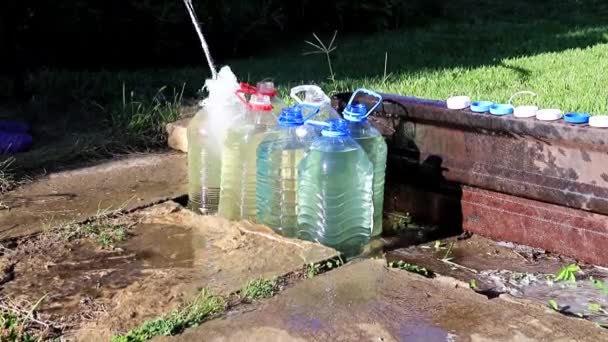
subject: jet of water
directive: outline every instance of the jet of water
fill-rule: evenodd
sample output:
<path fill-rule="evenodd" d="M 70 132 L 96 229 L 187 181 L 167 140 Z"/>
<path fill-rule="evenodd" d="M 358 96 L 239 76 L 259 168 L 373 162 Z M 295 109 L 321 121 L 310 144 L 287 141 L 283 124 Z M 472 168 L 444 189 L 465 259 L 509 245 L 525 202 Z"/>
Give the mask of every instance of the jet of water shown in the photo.
<path fill-rule="evenodd" d="M 208 45 L 200 27 L 200 25 L 193 7 L 192 0 L 183 0 L 189 13 L 192 23 L 195 29 L 201 43 L 201 46 L 205 54 L 210 71 L 213 79 L 217 79 L 217 72 L 214 65 Z"/>

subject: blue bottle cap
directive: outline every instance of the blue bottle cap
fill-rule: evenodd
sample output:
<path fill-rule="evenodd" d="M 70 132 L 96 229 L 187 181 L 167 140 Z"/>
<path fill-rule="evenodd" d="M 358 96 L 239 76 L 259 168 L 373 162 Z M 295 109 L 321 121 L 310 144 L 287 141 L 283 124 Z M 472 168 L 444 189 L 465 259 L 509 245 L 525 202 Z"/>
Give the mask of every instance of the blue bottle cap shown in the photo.
<path fill-rule="evenodd" d="M 307 121 L 314 116 L 319 113 L 320 107 L 308 104 L 296 104 L 296 105 L 283 109 L 280 114 L 278 118 L 278 125 L 282 127 L 298 126 L 302 125 Z M 307 116 L 304 116 L 304 110 L 306 109 Z"/>
<path fill-rule="evenodd" d="M 513 105 L 507 104 L 494 104 L 490 106 L 490 113 L 494 115 L 505 115 L 512 114 L 514 109 Z"/>
<path fill-rule="evenodd" d="M 494 103 L 490 101 L 475 101 L 471 103 L 470 108 L 471 111 L 480 113 L 487 112 L 491 109 L 490 108 Z"/>
<path fill-rule="evenodd" d="M 587 113 L 575 112 L 571 112 L 564 115 L 564 121 L 574 124 L 581 124 L 588 123 L 589 121 L 590 115 Z"/>
<path fill-rule="evenodd" d="M 351 104 L 347 105 L 343 112 L 344 119 L 354 122 L 361 122 L 366 120 L 368 114 L 368 110 L 366 105 L 361 103 L 357 103 L 355 104 Z"/>
<path fill-rule="evenodd" d="M 304 124 L 304 119 L 301 107 L 297 106 L 294 106 L 283 109 L 278 118 L 278 125 L 282 127 L 299 126 Z"/>
<path fill-rule="evenodd" d="M 324 136 L 330 137 L 345 136 L 349 135 L 348 124 L 346 120 L 342 119 L 331 119 L 324 122 L 327 124 L 325 124 L 321 133 Z"/>

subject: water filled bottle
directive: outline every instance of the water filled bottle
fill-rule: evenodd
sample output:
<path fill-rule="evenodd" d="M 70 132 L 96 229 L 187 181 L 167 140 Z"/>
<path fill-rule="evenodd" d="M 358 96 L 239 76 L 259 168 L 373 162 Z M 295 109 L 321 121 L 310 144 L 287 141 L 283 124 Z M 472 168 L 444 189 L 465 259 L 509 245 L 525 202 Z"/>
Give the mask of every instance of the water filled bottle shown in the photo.
<path fill-rule="evenodd" d="M 358 89 L 353 94 L 343 112 L 343 116 L 349 123 L 349 131 L 354 140 L 360 144 L 367 154 L 374 167 L 373 184 L 373 193 L 374 215 L 372 237 L 379 236 L 382 231 L 385 175 L 387 156 L 387 145 L 380 132 L 369 123 L 367 119 L 370 114 L 381 104 L 382 100 L 381 95 L 365 89 Z M 356 104 L 352 102 L 358 93 L 364 93 L 374 96 L 378 102 L 369 110 L 365 104 Z"/>
<path fill-rule="evenodd" d="M 271 103 L 273 107 L 273 115 L 278 116 L 283 108 L 287 107 L 283 100 L 279 97 L 279 94 L 275 86 L 274 82 L 270 81 L 259 81 L 256 86 L 257 92 L 262 95 L 268 95 Z"/>
<path fill-rule="evenodd" d="M 257 203 L 257 219 L 259 223 L 265 224 L 284 236 L 294 237 L 297 225 L 297 218 L 296 214 L 298 166 L 304 155 L 308 150 L 312 141 L 317 135 L 313 127 L 304 124 L 306 120 L 317 113 L 320 108 L 297 104 L 283 110 L 278 119 L 278 129 L 276 134 L 268 135 L 259 146 L 257 152 L 257 183 L 256 187 Z M 310 112 L 308 117 L 303 116 L 303 110 Z"/>
<path fill-rule="evenodd" d="M 313 85 L 300 85 L 291 89 L 290 93 L 290 97 L 294 99 L 297 103 L 312 106 L 308 108 L 312 108 L 319 107 L 318 114 L 316 114 L 315 119 L 320 121 L 341 118 L 337 111 L 331 106 L 331 100 L 323 91 L 319 86 Z M 320 133 L 322 128 L 316 127 L 317 132 Z M 310 115 L 305 110 L 304 115 Z"/>
<path fill-rule="evenodd" d="M 256 154 L 258 145 L 276 122 L 276 118 L 272 114 L 273 109 L 269 96 L 256 93 L 252 94 L 247 105 L 249 110 L 243 117 L 235 121 L 228 131 L 223 150 L 223 159 L 221 169 L 221 185 L 219 207 L 218 211 L 219 215 L 232 220 L 244 219 L 255 220 L 256 216 Z M 254 92 L 256 88 L 252 88 L 239 90 L 240 94 Z"/>
<path fill-rule="evenodd" d="M 340 119 L 332 119 L 325 123 L 322 135 L 314 140 L 309 151 L 300 164 L 298 169 L 299 175 L 297 192 L 298 200 L 298 222 L 297 237 L 307 240 L 316 241 L 334 248 L 343 253 L 347 258 L 359 254 L 370 239 L 372 231 L 373 210 L 372 193 L 373 167 L 363 149 L 349 134 L 347 121 Z"/>
<path fill-rule="evenodd" d="M 216 79 L 206 79 L 206 85 L 209 95 L 203 102 L 202 108 L 191 120 L 187 129 L 188 151 L 188 158 L 189 194 L 188 207 L 195 212 L 203 214 L 212 214 L 216 212 L 218 207 L 221 178 L 222 145 L 230 122 L 245 112 L 245 107 L 235 94 L 239 87 L 236 77 L 232 72 L 230 68 L 226 66 L 221 69 Z"/>

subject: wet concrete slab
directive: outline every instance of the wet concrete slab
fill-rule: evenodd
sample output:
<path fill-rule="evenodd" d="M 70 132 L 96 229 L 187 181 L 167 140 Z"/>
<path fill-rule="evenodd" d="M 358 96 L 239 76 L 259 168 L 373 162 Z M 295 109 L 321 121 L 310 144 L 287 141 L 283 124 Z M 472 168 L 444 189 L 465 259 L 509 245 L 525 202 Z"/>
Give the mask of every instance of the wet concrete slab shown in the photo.
<path fill-rule="evenodd" d="M 10 209 L 0 210 L 0 240 L 12 239 L 37 233 L 47 228 L 55 227 L 65 223 L 79 222 L 101 213 L 106 213 L 120 209 L 129 210 L 186 194 L 187 190 L 187 163 L 185 154 L 150 154 L 133 156 L 123 159 L 106 162 L 95 166 L 51 174 L 3 195 L 0 201 Z"/>
<path fill-rule="evenodd" d="M 507 293 L 517 298 L 533 301 L 540 305 L 546 305 L 550 301 L 555 301 L 562 312 L 569 315 L 578 316 L 603 325 L 608 324 L 608 313 L 605 309 L 608 305 L 607 292 L 608 270 L 602 267 L 579 263 L 580 271 L 575 272 L 576 282 L 558 281 L 555 276 L 567 265 L 577 264 L 574 259 L 548 253 L 540 249 L 504 242 L 498 242 L 474 235 L 466 238 L 454 238 L 443 240 L 439 248 L 432 243 L 398 249 L 388 253 L 387 259 L 394 262 L 401 260 L 409 264 L 421 266 L 434 273 L 454 278 L 467 283 L 474 281 L 475 291 L 491 296 Z"/>
<path fill-rule="evenodd" d="M 126 332 L 148 320 L 167 313 L 181 304 L 196 297 L 202 288 L 209 289 L 212 293 L 225 296 L 240 289 L 250 280 L 262 277 L 271 278 L 302 270 L 304 265 L 329 259 L 337 255 L 335 251 L 317 244 L 280 237 L 267 227 L 246 222 L 231 222 L 218 217 L 206 217 L 195 215 L 174 202 L 165 202 L 117 219 L 116 224 L 134 222 L 127 240 L 111 248 L 103 249 L 88 238 L 67 242 L 43 236 L 19 246 L 15 252 L 0 259 L 1 264 L 13 264 L 11 280 L 2 285 L 0 292 L 5 298 L 33 303 L 44 297 L 36 314 L 50 321 L 62 323 L 69 327 L 64 339 L 81 341 L 108 341 L 114 334 Z"/>
<path fill-rule="evenodd" d="M 383 260 L 366 260 L 346 265 L 336 270 L 302 282 L 265 302 L 257 310 L 210 321 L 189 330 L 178 336 L 158 338 L 154 341 L 384 341 L 591 341 L 608 340 L 608 332 L 596 327 L 591 323 L 560 315 L 544 307 L 529 303 L 518 302 L 507 297 L 502 297 L 491 300 L 468 289 L 465 284 L 446 277 L 428 279 L 402 270 L 387 268 Z"/>
<path fill-rule="evenodd" d="M 442 240 L 437 244 L 433 242 L 394 250 L 387 253 L 387 260 L 392 261 L 402 260 L 408 263 L 424 267 L 438 274 L 451 277 L 466 282 L 475 279 L 480 291 L 496 291 L 496 284 L 481 276 L 482 272 L 505 270 L 516 273 L 545 274 L 554 274 L 566 264 L 575 262 L 572 258 L 549 254 L 540 249 L 503 242 L 498 242 L 476 235 L 465 237 L 455 237 Z"/>

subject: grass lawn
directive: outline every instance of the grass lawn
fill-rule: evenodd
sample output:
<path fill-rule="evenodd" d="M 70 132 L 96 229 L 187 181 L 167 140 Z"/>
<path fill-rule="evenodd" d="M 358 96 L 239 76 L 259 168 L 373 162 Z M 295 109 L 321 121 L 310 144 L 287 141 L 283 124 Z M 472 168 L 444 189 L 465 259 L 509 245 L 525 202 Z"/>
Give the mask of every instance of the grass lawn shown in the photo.
<path fill-rule="evenodd" d="M 424 27 L 366 35 L 336 36 L 337 49 L 330 54 L 335 79 L 331 81 L 325 54 L 303 55 L 315 49 L 304 43 L 304 39 L 313 40 L 312 34 L 296 38 L 286 46 L 273 46 L 264 52 L 248 58 L 217 63 L 230 65 L 242 80 L 253 82 L 269 76 L 277 82 L 284 96 L 290 87 L 304 83 L 318 83 L 329 93 L 363 87 L 382 91 L 435 99 L 444 99 L 451 95 L 464 94 L 476 99 L 486 99 L 498 102 L 505 101 L 517 90 L 530 90 L 539 94 L 537 99 L 523 98 L 516 100 L 516 104 L 533 101 L 543 107 L 558 107 L 565 111 L 585 111 L 594 114 L 608 114 L 608 73 L 608 6 L 608 2 L 597 0 L 512 1 L 490 0 L 448 1 L 443 17 Z M 64 122 L 63 126 L 54 130 L 64 139 L 66 130 L 75 135 L 69 142 L 96 146 L 99 138 L 112 148 L 127 144 L 133 148 L 154 146 L 165 121 L 175 119 L 182 86 L 186 97 L 195 96 L 209 74 L 199 46 L 192 46 L 192 53 L 201 55 L 201 67 L 159 70 L 75 72 L 48 70 L 39 71 L 32 75 L 30 84 L 35 93 L 37 107 L 28 111 L 34 126 Z M 77 104 L 77 110 L 51 110 L 69 104 Z M 321 37 L 326 43 L 332 36 L 325 34 Z M 89 136 L 92 132 L 103 131 L 102 135 Z M 158 90 L 167 87 L 159 95 Z"/>
<path fill-rule="evenodd" d="M 361 86 L 382 91 L 438 99 L 458 94 L 497 101 L 506 101 L 512 93 L 521 90 L 531 90 L 539 94 L 537 102 L 542 106 L 560 107 L 564 110 L 587 111 L 596 114 L 608 113 L 608 93 L 604 87 L 608 82 L 608 43 L 608 3 L 595 0 L 522 1 L 470 0 L 449 2 L 445 11 L 446 17 L 427 26 L 408 30 L 361 36 L 336 37 L 337 50 L 330 54 L 336 82 L 328 79 L 329 73 L 325 55 L 304 55 L 303 52 L 315 50 L 299 38 L 290 45 L 271 47 L 265 53 L 241 60 L 227 61 L 241 79 L 252 82 L 265 77 L 274 78 L 284 90 L 301 83 L 313 82 L 321 85 L 329 92 L 348 90 Z M 193 96 L 209 72 L 202 67 L 165 70 L 147 70 L 117 73 L 111 72 L 76 73 L 51 71 L 40 73 L 33 84 L 40 92 L 63 97 L 67 89 L 74 99 L 98 98 L 104 103 L 119 99 L 122 83 L 138 92 L 152 92 L 163 86 L 179 89 L 186 82 L 186 94 Z M 200 53 L 203 67 L 202 53 L 193 45 L 193 53 Z M 324 35 L 323 40 L 328 42 L 332 35 Z M 388 60 L 385 78 L 385 53 Z"/>

